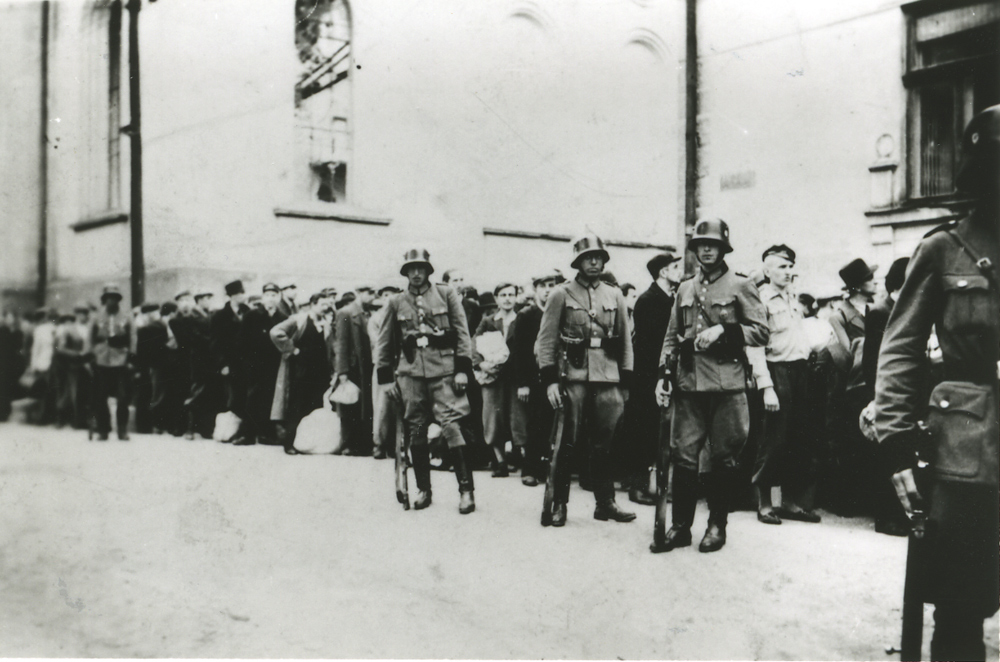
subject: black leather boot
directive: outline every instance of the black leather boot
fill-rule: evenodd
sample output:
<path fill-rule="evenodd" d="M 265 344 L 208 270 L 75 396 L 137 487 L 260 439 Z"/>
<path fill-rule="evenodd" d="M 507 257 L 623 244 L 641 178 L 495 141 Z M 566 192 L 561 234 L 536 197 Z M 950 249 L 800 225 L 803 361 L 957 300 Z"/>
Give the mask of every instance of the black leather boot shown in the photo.
<path fill-rule="evenodd" d="M 552 520 L 551 525 L 554 527 L 561 527 L 565 526 L 567 518 L 567 505 L 564 503 L 555 503 L 553 506 Z"/>
<path fill-rule="evenodd" d="M 468 468 L 465 458 L 464 447 L 460 447 L 452 448 L 452 461 L 460 493 L 460 503 L 459 510 L 460 514 L 468 514 L 474 512 L 475 508 L 473 474 Z"/>
<path fill-rule="evenodd" d="M 698 493 L 698 480 L 697 471 L 689 468 L 684 468 L 675 465 L 673 474 L 671 511 L 672 525 L 670 529 L 659 540 L 654 529 L 654 540 L 650 547 L 650 551 L 654 553 L 668 552 L 676 548 L 689 546 L 693 543 L 690 529 L 693 522 Z"/>
<path fill-rule="evenodd" d="M 594 518 L 601 521 L 631 522 L 636 519 L 636 514 L 632 512 L 622 510 L 616 503 L 613 496 L 610 500 L 606 499 L 597 503 L 594 513 Z"/>
<path fill-rule="evenodd" d="M 731 502 L 729 496 L 732 488 L 734 477 L 731 470 L 717 469 L 708 473 L 705 478 L 707 498 L 710 513 L 708 527 L 699 546 L 699 551 L 705 553 L 715 552 L 721 549 L 726 543 L 726 529 Z"/>
<path fill-rule="evenodd" d="M 415 510 L 425 509 L 431 505 L 432 497 L 431 486 L 429 446 L 425 444 L 411 446 L 410 451 L 413 464 L 414 475 L 418 490 L 413 506 Z"/>

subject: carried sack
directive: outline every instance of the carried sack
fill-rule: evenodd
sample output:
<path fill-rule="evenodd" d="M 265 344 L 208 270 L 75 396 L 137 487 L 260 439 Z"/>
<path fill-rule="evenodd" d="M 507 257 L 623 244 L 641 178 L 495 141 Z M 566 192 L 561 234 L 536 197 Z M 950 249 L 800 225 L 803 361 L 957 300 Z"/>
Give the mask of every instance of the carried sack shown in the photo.
<path fill-rule="evenodd" d="M 333 404 L 354 405 L 359 401 L 361 393 L 360 388 L 355 384 L 349 380 L 337 384 L 337 386 L 330 395 L 329 400 Z"/>
<path fill-rule="evenodd" d="M 301 420 L 296 431 L 294 446 L 295 450 L 303 454 L 329 454 L 339 451 L 341 447 L 341 423 L 338 414 L 324 407 L 310 413 Z"/>
<path fill-rule="evenodd" d="M 239 416 L 230 411 L 220 412 L 216 417 L 215 424 L 212 437 L 214 440 L 223 442 L 230 441 L 236 436 L 242 421 Z"/>
<path fill-rule="evenodd" d="M 497 378 L 501 368 L 509 358 L 509 351 L 503 333 L 499 331 L 489 331 L 475 338 L 475 344 L 476 352 L 484 358 L 475 372 L 476 381 L 482 385 L 492 384 Z"/>

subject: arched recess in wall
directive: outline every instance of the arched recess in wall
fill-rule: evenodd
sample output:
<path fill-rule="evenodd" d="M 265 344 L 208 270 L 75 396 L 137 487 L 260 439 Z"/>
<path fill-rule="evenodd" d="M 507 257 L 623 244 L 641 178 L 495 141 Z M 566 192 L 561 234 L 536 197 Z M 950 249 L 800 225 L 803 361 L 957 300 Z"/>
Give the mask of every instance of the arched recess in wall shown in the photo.
<path fill-rule="evenodd" d="M 352 91 L 352 33 L 351 10 L 347 0 L 295 0 L 295 43 L 299 66 L 295 82 L 295 152 L 296 196 L 303 200 L 343 203 L 349 202 L 351 166 L 353 152 Z"/>

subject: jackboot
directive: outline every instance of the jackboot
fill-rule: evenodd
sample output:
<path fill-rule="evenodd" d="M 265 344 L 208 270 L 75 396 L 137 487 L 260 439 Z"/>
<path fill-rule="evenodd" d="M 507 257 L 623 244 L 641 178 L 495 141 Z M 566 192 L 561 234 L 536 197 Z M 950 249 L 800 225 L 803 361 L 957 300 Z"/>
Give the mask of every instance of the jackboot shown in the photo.
<path fill-rule="evenodd" d="M 474 512 L 475 508 L 473 474 L 468 468 L 465 458 L 464 447 L 460 447 L 452 448 L 452 461 L 460 493 L 460 503 L 459 510 L 460 514 L 468 514 Z"/>
<path fill-rule="evenodd" d="M 598 502 L 594 512 L 594 518 L 601 521 L 607 521 L 612 520 L 618 522 L 630 522 L 636 519 L 635 513 L 622 510 L 616 503 L 614 497 Z"/>
<path fill-rule="evenodd" d="M 594 513 L 594 518 L 601 521 L 607 521 L 628 522 L 633 521 L 636 517 L 635 513 L 622 510 L 616 505 L 614 485 L 610 469 L 612 465 L 610 454 L 607 450 L 594 450 L 591 454 L 591 473 L 594 489 L 594 493 L 597 503 Z"/>
<path fill-rule="evenodd" d="M 676 548 L 690 546 L 692 542 L 691 529 L 694 517 L 698 494 L 698 481 L 697 470 L 675 465 L 672 478 L 672 500 L 671 509 L 672 525 L 670 529 L 663 534 L 662 538 L 658 538 L 658 532 L 654 527 L 654 539 L 649 549 L 653 553 L 667 552 Z"/>
<path fill-rule="evenodd" d="M 718 469 L 706 474 L 705 479 L 707 498 L 710 513 L 708 527 L 699 546 L 699 551 L 705 553 L 715 552 L 721 549 L 726 543 L 726 529 L 731 502 L 729 496 L 732 488 L 733 472 L 729 470 Z"/>
<path fill-rule="evenodd" d="M 416 511 L 430 507 L 432 499 L 430 469 L 430 463 L 429 446 L 425 444 L 411 446 L 410 451 L 412 461 L 415 480 L 417 485 L 418 491 L 413 507 Z"/>
<path fill-rule="evenodd" d="M 567 518 L 567 505 L 564 503 L 555 503 L 553 506 L 552 520 L 551 525 L 554 527 L 561 527 L 565 526 Z"/>

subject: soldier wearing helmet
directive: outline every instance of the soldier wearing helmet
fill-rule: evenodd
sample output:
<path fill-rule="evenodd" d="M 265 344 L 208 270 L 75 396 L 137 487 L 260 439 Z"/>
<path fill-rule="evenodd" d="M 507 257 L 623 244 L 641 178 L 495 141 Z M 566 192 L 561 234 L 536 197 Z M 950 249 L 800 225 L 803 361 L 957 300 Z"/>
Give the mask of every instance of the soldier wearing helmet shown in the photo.
<path fill-rule="evenodd" d="M 671 457 L 674 464 L 672 526 L 666 533 L 654 529 L 653 553 L 663 552 L 692 544 L 691 532 L 698 493 L 699 456 L 707 443 L 711 450 L 711 464 L 703 479 L 710 512 L 708 527 L 699 547 L 700 552 L 716 552 L 725 544 L 728 513 L 731 507 L 738 453 L 746 441 L 749 430 L 749 416 L 746 392 L 748 364 L 744 348 L 766 346 L 769 336 L 766 312 L 753 281 L 729 269 L 723 256 L 732 251 L 727 223 L 717 219 L 698 221 L 688 245 L 699 262 L 699 273 L 679 285 L 660 356 L 661 378 L 655 390 L 664 405 L 673 393 L 674 413 L 671 430 Z"/>
<path fill-rule="evenodd" d="M 877 435 L 893 472 L 893 485 L 906 512 L 927 517 L 923 543 L 927 561 L 919 588 L 921 601 L 935 604 L 935 625 L 931 648 L 932 660 L 984 660 L 983 620 L 998 612 L 998 579 L 998 500 L 1000 427 L 998 423 L 998 378 L 1000 371 L 1000 217 L 997 198 L 1000 185 L 1000 104 L 983 110 L 967 125 L 962 146 L 963 161 L 957 180 L 958 187 L 975 199 L 975 207 L 967 218 L 942 225 L 926 235 L 909 262 L 905 280 L 889 318 L 878 361 L 875 391 L 875 424 Z M 943 381 L 933 387 L 928 403 L 925 388 L 926 348 L 933 326 L 943 355 Z M 914 474 L 919 464 L 929 463 L 928 476 Z M 919 421 L 925 417 L 930 436 L 921 435 Z"/>
<path fill-rule="evenodd" d="M 622 416 L 633 367 L 633 359 L 630 326 L 625 298 L 621 291 L 603 282 L 600 277 L 610 257 L 600 237 L 588 235 L 573 242 L 573 258 L 571 266 L 578 271 L 575 279 L 552 292 L 542 314 L 535 350 L 538 361 L 540 381 L 545 387 L 548 400 L 554 409 L 565 408 L 565 432 L 556 462 L 555 488 L 552 517 L 552 526 L 564 526 L 566 518 L 570 476 L 569 458 L 584 432 L 584 410 L 588 419 L 586 424 L 590 442 L 592 475 L 597 506 L 594 512 L 595 520 L 627 522 L 635 519 L 635 514 L 621 510 L 616 504 L 610 468 L 611 443 Z"/>
<path fill-rule="evenodd" d="M 428 434 L 429 423 L 438 423 L 449 448 L 460 494 L 459 513 L 466 514 L 475 511 L 473 478 L 464 454 L 465 441 L 458 422 L 471 412 L 466 390 L 472 370 L 472 346 L 464 310 L 457 291 L 447 286 L 430 284 L 429 277 L 434 271 L 427 250 L 414 249 L 406 252 L 400 272 L 408 281 L 407 290 L 389 299 L 377 336 L 375 366 L 379 385 L 396 383 L 395 396 L 402 403 L 408 444 L 418 490 L 414 508 L 420 510 L 432 504 Z"/>

